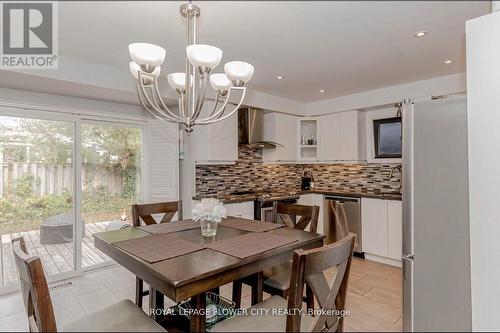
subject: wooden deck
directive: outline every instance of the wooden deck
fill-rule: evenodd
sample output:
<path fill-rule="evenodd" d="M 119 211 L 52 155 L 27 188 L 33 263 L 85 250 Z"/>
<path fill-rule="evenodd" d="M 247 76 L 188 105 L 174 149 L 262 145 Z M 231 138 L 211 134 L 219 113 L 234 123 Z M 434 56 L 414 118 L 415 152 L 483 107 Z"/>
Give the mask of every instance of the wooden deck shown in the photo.
<path fill-rule="evenodd" d="M 39 239 L 39 230 L 1 235 L 0 260 L 0 287 L 8 285 L 16 282 L 18 278 L 13 256 L 12 252 L 11 239 L 21 236 L 25 238 L 29 252 L 40 257 L 46 274 L 50 275 L 73 270 L 74 261 L 73 256 L 74 243 L 41 245 Z M 86 267 L 105 262 L 111 259 L 94 247 L 92 234 L 105 231 L 105 227 L 110 222 L 98 222 L 96 223 L 86 224 L 86 232 L 82 244 L 82 266 Z"/>

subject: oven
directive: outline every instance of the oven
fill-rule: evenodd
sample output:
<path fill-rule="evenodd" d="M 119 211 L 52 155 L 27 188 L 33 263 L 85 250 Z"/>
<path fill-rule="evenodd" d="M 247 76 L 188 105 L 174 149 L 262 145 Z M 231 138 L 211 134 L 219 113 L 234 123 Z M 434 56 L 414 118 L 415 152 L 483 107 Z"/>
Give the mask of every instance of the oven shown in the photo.
<path fill-rule="evenodd" d="M 254 219 L 260 221 L 272 222 L 273 206 L 273 202 L 291 203 L 292 204 L 297 202 L 298 197 L 291 196 L 287 198 L 282 197 L 280 198 L 275 198 L 271 197 L 267 198 L 257 198 L 254 202 Z"/>

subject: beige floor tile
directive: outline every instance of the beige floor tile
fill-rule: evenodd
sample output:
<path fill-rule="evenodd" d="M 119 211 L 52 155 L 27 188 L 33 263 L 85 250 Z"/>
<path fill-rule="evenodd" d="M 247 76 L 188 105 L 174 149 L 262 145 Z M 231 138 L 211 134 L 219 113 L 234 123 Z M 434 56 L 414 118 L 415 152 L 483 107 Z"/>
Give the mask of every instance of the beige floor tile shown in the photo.
<path fill-rule="evenodd" d="M 376 287 L 371 288 L 366 294 L 364 294 L 365 297 L 387 305 L 394 309 L 401 308 L 402 304 L 402 299 L 400 294 L 393 293 L 383 289 Z"/>

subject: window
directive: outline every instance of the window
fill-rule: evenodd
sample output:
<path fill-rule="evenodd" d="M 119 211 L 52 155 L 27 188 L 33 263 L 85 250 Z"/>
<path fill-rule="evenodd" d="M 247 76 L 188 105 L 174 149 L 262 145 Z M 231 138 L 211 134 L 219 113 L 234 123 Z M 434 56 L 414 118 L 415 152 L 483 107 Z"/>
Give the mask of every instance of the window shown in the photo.
<path fill-rule="evenodd" d="M 402 154 L 402 142 L 401 117 L 393 117 L 395 118 L 379 119 L 373 121 L 374 131 L 375 158 L 401 158 Z"/>

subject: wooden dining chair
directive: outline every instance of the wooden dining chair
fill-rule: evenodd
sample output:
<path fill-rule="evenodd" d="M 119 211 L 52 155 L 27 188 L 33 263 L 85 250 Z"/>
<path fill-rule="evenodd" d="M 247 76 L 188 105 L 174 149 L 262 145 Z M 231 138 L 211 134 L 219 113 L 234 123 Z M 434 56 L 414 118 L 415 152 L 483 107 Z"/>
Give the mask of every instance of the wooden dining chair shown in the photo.
<path fill-rule="evenodd" d="M 133 226 L 138 227 L 144 224 L 147 225 L 153 225 L 159 223 L 169 223 L 177 213 L 178 220 L 182 220 L 182 201 L 174 201 L 172 202 L 168 202 L 145 204 L 136 204 L 132 205 L 132 212 Z M 135 302 L 137 306 L 142 307 L 143 301 L 143 297 L 149 295 L 153 296 L 151 290 L 144 290 L 143 284 L 144 284 L 143 280 L 137 277 L 136 278 L 136 283 Z M 160 221 L 158 223 L 152 215 L 163 214 Z"/>
<path fill-rule="evenodd" d="M 241 307 L 241 292 L 243 283 L 251 286 L 252 294 L 252 306 L 262 301 L 262 294 L 264 291 L 273 295 L 277 295 L 286 298 L 290 283 L 290 273 L 291 263 L 287 262 L 271 268 L 237 281 L 233 282 L 233 301 L 236 303 L 237 307 Z M 273 223 L 282 223 L 292 229 L 297 229 L 304 230 L 309 227 L 308 231 L 316 233 L 319 213 L 319 206 L 313 206 L 294 204 L 289 204 L 274 202 L 273 207 Z M 309 308 L 314 307 L 314 298 L 310 289 L 307 286 L 306 293 L 306 303 Z"/>
<path fill-rule="evenodd" d="M 43 269 L 41 261 L 37 256 L 32 256 L 27 252 L 25 242 L 23 238 L 17 238 L 12 240 L 12 245 L 15 261 L 19 275 L 20 281 L 20 287 L 27 317 L 30 332 L 57 332 L 58 329 L 46 278 Z M 129 300 L 124 300 L 96 312 L 79 319 L 62 327 L 60 331 L 76 331 L 80 332 L 91 331 L 100 331 L 104 332 L 117 331 L 133 331 L 166 332 L 163 328 L 151 319 L 140 309 Z"/>
<path fill-rule="evenodd" d="M 350 268 L 355 241 L 355 235 L 350 233 L 347 237 L 333 244 L 309 250 L 296 250 L 293 256 L 288 299 L 275 295 L 256 305 L 247 310 L 245 314 L 231 317 L 214 325 L 209 331 L 214 332 L 247 332 L 251 331 L 274 332 L 315 332 L 319 331 L 332 332 L 342 332 L 346 300 Z M 309 313 L 302 312 L 303 290 L 306 283 L 310 286 L 318 302 L 318 308 L 314 312 L 314 317 Z"/>

